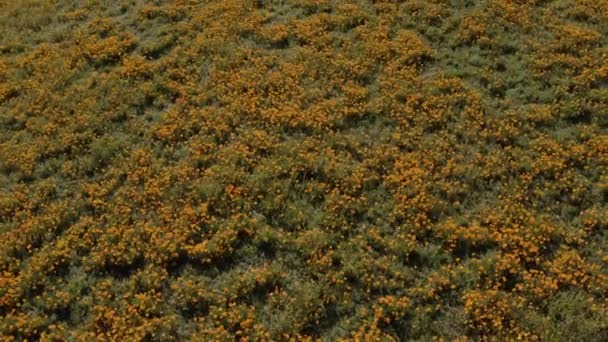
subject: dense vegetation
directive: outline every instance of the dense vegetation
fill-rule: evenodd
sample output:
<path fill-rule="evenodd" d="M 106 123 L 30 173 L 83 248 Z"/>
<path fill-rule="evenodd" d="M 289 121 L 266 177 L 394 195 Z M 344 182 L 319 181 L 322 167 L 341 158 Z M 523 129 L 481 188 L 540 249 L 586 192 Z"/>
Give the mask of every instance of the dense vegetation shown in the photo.
<path fill-rule="evenodd" d="M 0 332 L 5 340 L 155 341 L 182 340 L 481 340 L 606 341 L 608 325 L 608 0 L 370 0 L 200 1 L 0 0 Z"/>

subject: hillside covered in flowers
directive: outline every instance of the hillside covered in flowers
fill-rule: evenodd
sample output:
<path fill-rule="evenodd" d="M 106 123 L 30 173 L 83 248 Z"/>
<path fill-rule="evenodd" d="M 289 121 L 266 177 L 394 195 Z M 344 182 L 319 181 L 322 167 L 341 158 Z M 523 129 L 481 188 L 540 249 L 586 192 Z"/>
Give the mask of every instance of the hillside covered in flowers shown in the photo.
<path fill-rule="evenodd" d="M 7 341 L 510 341 L 608 341 L 608 0 L 151 0 L 0 0 L 0 337 Z"/>

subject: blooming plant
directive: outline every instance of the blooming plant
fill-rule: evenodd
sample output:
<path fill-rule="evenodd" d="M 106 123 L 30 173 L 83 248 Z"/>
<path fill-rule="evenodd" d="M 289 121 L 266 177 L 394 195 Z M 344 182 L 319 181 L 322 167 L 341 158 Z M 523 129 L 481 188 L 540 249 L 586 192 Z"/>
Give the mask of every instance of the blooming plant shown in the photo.
<path fill-rule="evenodd" d="M 0 336 L 7 341 L 198 341 L 328 341 L 473 340 L 604 341 L 608 335 L 608 0 L 477 0 L 245 1 L 237 0 L 75 1 L 25 0 L 0 2 Z"/>

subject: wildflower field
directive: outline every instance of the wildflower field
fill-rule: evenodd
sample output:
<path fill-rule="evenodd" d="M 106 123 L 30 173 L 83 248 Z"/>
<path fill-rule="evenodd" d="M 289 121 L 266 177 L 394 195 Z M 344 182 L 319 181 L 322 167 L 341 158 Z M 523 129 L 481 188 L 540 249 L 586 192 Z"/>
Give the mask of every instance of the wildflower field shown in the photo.
<path fill-rule="evenodd" d="M 0 337 L 8 341 L 608 341 L 608 0 L 97 0 L 0 0 Z"/>

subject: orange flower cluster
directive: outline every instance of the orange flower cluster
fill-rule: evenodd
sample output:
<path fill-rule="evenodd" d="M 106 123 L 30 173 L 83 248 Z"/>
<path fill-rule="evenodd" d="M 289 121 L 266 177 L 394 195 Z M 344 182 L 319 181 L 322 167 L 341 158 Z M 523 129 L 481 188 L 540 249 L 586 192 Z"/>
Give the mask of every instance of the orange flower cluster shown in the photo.
<path fill-rule="evenodd" d="M 172 1 L 90 2 L 86 1 L 0 1 L 0 87 L 0 335 L 2 340 L 84 341 L 101 340 L 301 341 L 498 340 L 602 340 L 608 329 L 608 30 L 608 0 L 521 1 L 517 0 L 288 1 Z"/>

